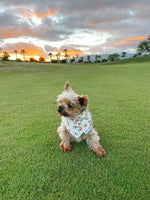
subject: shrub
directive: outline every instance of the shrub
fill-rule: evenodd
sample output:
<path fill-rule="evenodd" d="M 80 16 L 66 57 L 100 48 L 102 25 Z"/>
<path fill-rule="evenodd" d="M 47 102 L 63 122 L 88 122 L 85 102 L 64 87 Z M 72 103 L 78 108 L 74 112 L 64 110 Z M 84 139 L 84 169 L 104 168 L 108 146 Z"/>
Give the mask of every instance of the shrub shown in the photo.
<path fill-rule="evenodd" d="M 106 59 L 102 59 L 102 64 L 104 62 L 108 62 L 108 60 Z"/>

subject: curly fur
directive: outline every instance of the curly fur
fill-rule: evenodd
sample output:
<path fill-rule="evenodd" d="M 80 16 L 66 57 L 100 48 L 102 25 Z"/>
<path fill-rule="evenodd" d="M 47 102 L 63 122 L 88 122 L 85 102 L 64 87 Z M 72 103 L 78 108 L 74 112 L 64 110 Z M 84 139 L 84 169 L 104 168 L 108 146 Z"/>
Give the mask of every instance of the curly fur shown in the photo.
<path fill-rule="evenodd" d="M 83 110 L 87 109 L 88 103 L 88 97 L 85 95 L 78 95 L 70 88 L 69 83 L 68 81 L 67 81 L 64 87 L 64 91 L 59 95 L 58 96 L 57 100 L 58 106 L 58 112 L 60 116 L 63 116 L 73 118 L 77 117 Z M 89 134 L 83 134 L 78 138 L 76 138 L 69 133 L 66 128 L 62 121 L 61 124 L 58 128 L 57 131 L 61 140 L 60 147 L 62 151 L 68 152 L 72 150 L 71 142 L 73 141 L 80 142 L 85 139 L 87 143 L 89 148 L 94 151 L 95 155 L 99 157 L 102 157 L 106 155 L 105 151 L 102 147 L 99 142 L 100 138 L 98 135 L 98 134 L 94 128 L 92 126 L 92 129 L 87 133 Z"/>

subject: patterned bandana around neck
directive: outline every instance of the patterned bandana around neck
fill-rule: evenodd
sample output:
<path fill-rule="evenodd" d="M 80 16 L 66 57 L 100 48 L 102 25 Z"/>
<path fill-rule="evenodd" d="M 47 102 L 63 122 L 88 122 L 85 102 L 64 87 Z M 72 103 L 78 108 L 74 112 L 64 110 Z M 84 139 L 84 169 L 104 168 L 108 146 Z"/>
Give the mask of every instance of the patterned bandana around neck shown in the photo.
<path fill-rule="evenodd" d="M 83 133 L 87 134 L 90 130 L 92 127 L 92 118 L 90 112 L 88 110 L 84 110 L 83 112 L 74 119 L 72 118 L 62 116 L 62 120 L 69 133 L 73 135 L 75 138 L 79 138 Z"/>

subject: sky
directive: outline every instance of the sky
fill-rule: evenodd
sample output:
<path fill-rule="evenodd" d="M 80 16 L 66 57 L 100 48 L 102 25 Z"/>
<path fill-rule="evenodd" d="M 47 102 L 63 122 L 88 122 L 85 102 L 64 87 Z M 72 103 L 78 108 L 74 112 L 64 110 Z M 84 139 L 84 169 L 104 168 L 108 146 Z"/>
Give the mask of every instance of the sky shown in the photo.
<path fill-rule="evenodd" d="M 150 0 L 105 0 L 47 0 L 0 0 L 0 45 L 1 51 L 6 51 L 12 55 L 16 49 L 19 53 L 23 49 L 26 51 L 28 56 L 47 56 L 49 52 L 55 53 L 59 50 L 63 53 L 63 49 L 68 49 L 70 56 L 81 55 L 101 54 L 120 53 L 125 50 L 130 53 L 134 53 L 138 44 L 150 35 Z"/>

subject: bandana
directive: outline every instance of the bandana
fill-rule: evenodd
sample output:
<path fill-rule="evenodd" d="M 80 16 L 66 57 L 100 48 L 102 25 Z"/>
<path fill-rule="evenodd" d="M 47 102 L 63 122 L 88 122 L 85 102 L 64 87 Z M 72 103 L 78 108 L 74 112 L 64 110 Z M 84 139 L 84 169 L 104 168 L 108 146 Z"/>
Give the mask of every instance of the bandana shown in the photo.
<path fill-rule="evenodd" d="M 72 118 L 62 116 L 62 120 L 69 133 L 75 137 L 75 138 L 79 138 L 83 133 L 87 134 L 90 130 L 92 127 L 92 118 L 90 112 L 88 110 L 84 110 L 83 112 L 74 119 Z"/>

